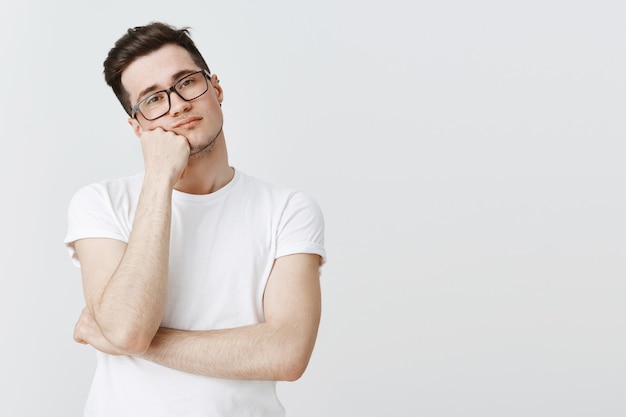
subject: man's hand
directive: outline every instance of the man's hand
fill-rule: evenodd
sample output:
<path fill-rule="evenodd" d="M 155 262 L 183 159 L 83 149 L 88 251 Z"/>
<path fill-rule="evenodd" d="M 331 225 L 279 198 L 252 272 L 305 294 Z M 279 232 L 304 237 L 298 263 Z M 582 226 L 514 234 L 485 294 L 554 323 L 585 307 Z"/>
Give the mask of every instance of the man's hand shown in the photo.
<path fill-rule="evenodd" d="M 167 179 L 172 189 L 176 182 L 184 176 L 187 165 L 190 152 L 190 145 L 187 138 L 170 131 L 157 127 L 156 129 L 143 131 L 140 138 L 144 159 L 146 173 L 146 177 L 162 179 Z"/>
<path fill-rule="evenodd" d="M 105 338 L 97 324 L 93 318 L 88 308 L 84 307 L 78 320 L 75 326 L 73 338 L 77 342 L 83 344 L 88 344 L 100 351 L 112 355 L 124 355 L 125 353 L 118 349 L 109 341 Z"/>

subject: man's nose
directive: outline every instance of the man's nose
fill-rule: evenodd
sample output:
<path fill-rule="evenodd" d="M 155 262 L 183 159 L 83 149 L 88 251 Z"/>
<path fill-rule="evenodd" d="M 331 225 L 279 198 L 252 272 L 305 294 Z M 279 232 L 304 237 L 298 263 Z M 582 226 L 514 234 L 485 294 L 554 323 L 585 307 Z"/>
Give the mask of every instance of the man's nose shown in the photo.
<path fill-rule="evenodd" d="M 169 92 L 170 108 L 170 114 L 173 116 L 177 115 L 186 111 L 190 108 L 191 105 L 189 101 L 184 100 L 178 93 L 176 90 Z"/>

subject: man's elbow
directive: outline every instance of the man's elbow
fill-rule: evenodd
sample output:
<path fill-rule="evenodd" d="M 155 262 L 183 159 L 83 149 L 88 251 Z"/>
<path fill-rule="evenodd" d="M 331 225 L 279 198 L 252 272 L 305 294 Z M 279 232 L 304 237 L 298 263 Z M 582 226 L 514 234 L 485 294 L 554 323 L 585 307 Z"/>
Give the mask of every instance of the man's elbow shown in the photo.
<path fill-rule="evenodd" d="M 295 366 L 291 366 L 283 370 L 282 376 L 279 380 L 290 382 L 294 382 L 302 377 L 307 367 L 307 365 L 296 364 Z"/>
<path fill-rule="evenodd" d="M 123 348 L 127 355 L 132 356 L 140 356 L 144 354 L 148 349 L 150 345 L 150 343 L 146 343 L 142 341 L 137 341 L 139 342 L 131 342 L 129 343 Z"/>
<path fill-rule="evenodd" d="M 144 354 L 150 346 L 152 339 L 151 335 L 128 331 L 119 331 L 111 335 L 110 339 L 113 344 L 127 355 L 132 356 L 138 356 Z"/>
<path fill-rule="evenodd" d="M 299 352 L 296 350 L 291 351 L 289 354 L 285 355 L 284 359 L 279 367 L 280 371 L 279 380 L 293 382 L 301 378 L 306 370 L 308 366 L 312 351 L 308 349 L 304 349 Z"/>

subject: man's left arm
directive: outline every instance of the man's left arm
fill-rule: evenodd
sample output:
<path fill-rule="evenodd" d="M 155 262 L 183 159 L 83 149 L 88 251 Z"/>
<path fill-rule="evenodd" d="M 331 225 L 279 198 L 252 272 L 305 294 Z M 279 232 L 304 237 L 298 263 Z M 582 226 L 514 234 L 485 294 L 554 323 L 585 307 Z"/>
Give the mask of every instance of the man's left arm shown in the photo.
<path fill-rule="evenodd" d="M 184 331 L 163 328 L 159 330 L 143 357 L 149 360 L 171 368 L 220 378 L 262 380 L 296 380 L 302 375 L 308 364 L 316 339 L 321 313 L 321 295 L 319 277 L 320 259 L 319 255 L 295 254 L 276 259 L 265 290 L 263 304 L 265 319 L 264 323 L 230 329 L 207 331 Z"/>

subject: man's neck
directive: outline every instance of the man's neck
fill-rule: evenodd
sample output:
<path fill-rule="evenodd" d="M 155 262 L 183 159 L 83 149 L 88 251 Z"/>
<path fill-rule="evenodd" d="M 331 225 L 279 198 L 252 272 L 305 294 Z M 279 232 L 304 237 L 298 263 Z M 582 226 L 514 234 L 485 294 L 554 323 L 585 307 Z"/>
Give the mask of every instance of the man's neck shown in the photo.
<path fill-rule="evenodd" d="M 220 189 L 229 183 L 234 178 L 234 169 L 229 165 L 227 152 L 225 142 L 223 136 L 215 142 L 209 153 L 202 155 L 198 155 L 190 158 L 184 176 L 176 183 L 174 188 L 178 191 L 190 194 L 210 194 Z"/>

